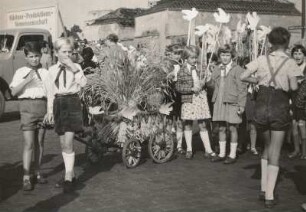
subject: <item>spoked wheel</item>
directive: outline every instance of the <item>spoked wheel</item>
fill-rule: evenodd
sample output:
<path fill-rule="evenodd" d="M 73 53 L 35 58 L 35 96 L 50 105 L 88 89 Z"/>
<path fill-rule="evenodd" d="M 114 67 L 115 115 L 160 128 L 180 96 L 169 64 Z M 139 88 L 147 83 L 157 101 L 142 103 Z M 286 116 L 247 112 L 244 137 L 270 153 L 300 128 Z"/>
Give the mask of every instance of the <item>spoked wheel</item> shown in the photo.
<path fill-rule="evenodd" d="M 92 145 L 91 146 L 87 145 L 85 151 L 86 156 L 89 162 L 93 164 L 95 164 L 99 162 L 102 158 L 103 156 L 103 152 L 101 144 L 97 140 L 93 139 L 90 141 Z"/>
<path fill-rule="evenodd" d="M 154 162 L 159 163 L 164 163 L 170 160 L 173 155 L 174 151 L 174 139 L 171 133 L 167 132 L 162 132 L 157 134 L 149 140 L 149 144 L 148 150 L 149 148 L 149 153 Z"/>
<path fill-rule="evenodd" d="M 141 157 L 141 153 L 142 149 L 140 141 L 139 141 L 135 139 L 129 139 L 131 140 L 127 140 L 124 144 L 122 152 L 122 159 L 127 168 L 133 168 L 137 166 L 140 162 Z"/>

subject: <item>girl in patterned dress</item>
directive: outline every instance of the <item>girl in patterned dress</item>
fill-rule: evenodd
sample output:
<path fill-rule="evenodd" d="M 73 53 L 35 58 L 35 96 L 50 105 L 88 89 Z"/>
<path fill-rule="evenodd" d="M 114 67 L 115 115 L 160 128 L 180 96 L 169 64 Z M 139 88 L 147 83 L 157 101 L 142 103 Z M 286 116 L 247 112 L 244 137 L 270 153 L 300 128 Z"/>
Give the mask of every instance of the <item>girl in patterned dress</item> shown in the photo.
<path fill-rule="evenodd" d="M 232 61 L 233 55 L 234 57 L 234 52 L 231 46 L 227 45 L 220 48 L 218 52 L 218 57 L 220 58 L 221 62 L 220 66 L 216 68 L 216 69 L 213 73 L 209 84 L 214 86 L 214 93 L 212 99 L 213 104 L 214 102 L 213 117 L 213 121 L 218 123 L 219 127 L 219 138 L 220 154 L 212 158 L 212 162 L 224 161 L 225 164 L 230 164 L 236 162 L 236 154 L 238 143 L 238 127 L 242 120 L 242 115 L 246 103 L 247 89 L 247 84 L 242 82 L 240 79 L 243 69 Z M 228 126 L 231 134 L 231 138 L 230 153 L 228 157 L 226 157 L 226 132 Z"/>
<path fill-rule="evenodd" d="M 181 95 L 182 106 L 181 109 L 181 117 L 184 122 L 184 134 L 186 142 L 187 147 L 186 158 L 191 159 L 193 155 L 192 152 L 192 126 L 193 120 L 197 120 L 199 125 L 200 131 L 200 136 L 203 142 L 205 150 L 205 156 L 210 158 L 216 154 L 212 151 L 208 133 L 205 121 L 211 117 L 208 104 L 206 91 L 203 88 L 203 83 L 199 78 L 199 74 L 197 70 L 196 64 L 198 60 L 199 53 L 199 49 L 195 46 L 189 46 L 184 49 L 182 57 L 184 63 L 178 73 L 177 78 L 176 89 Z"/>

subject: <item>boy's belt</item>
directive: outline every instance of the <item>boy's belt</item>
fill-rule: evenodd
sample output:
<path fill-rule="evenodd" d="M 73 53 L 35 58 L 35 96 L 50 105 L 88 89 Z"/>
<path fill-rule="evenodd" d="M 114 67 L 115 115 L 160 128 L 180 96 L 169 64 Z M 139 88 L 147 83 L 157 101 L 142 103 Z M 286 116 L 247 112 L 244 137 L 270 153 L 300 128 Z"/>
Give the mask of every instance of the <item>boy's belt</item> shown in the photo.
<path fill-rule="evenodd" d="M 40 98 L 19 98 L 17 99 L 22 101 L 25 100 L 47 100 L 47 98 L 46 97 L 42 97 Z"/>
<path fill-rule="evenodd" d="M 55 94 L 56 99 L 57 98 L 62 97 L 77 97 L 80 95 L 77 93 L 69 93 L 65 94 Z"/>

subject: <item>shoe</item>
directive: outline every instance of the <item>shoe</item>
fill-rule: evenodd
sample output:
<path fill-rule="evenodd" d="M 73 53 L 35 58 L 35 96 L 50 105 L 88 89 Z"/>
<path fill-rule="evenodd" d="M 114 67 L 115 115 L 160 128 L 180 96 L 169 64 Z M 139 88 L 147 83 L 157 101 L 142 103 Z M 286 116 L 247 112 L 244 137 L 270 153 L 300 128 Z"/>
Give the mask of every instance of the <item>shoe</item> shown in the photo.
<path fill-rule="evenodd" d="M 303 203 L 301 206 L 302 210 L 305 211 L 306 211 L 306 203 Z"/>
<path fill-rule="evenodd" d="M 74 187 L 75 185 L 73 181 L 66 181 L 68 180 L 64 181 L 63 186 L 63 192 L 66 193 L 71 193 L 74 189 Z"/>
<path fill-rule="evenodd" d="M 23 191 L 29 191 L 33 190 L 33 186 L 29 179 L 27 179 L 23 181 Z"/>
<path fill-rule="evenodd" d="M 35 179 L 35 183 L 40 184 L 47 184 L 48 182 L 48 180 L 41 175 L 37 175 L 39 176 L 35 176 L 34 181 Z"/>
<path fill-rule="evenodd" d="M 237 151 L 236 149 L 237 154 L 242 154 L 243 152 L 243 151 L 242 147 L 237 147 Z"/>
<path fill-rule="evenodd" d="M 204 154 L 204 158 L 208 159 L 212 159 L 213 157 L 217 156 L 215 152 L 207 153 L 206 151 Z"/>
<path fill-rule="evenodd" d="M 265 200 L 265 206 L 266 208 L 270 208 L 274 207 L 277 203 L 278 202 L 274 199 L 272 200 Z"/>
<path fill-rule="evenodd" d="M 236 158 L 232 158 L 228 156 L 225 160 L 224 163 L 225 164 L 232 164 L 236 162 Z"/>
<path fill-rule="evenodd" d="M 187 151 L 186 154 L 186 159 L 192 159 L 193 155 L 191 151 Z"/>
<path fill-rule="evenodd" d="M 265 201 L 265 191 L 260 191 L 259 195 L 258 196 L 259 201 Z"/>
<path fill-rule="evenodd" d="M 217 156 L 211 158 L 211 162 L 220 162 L 225 160 L 225 157 L 220 157 L 219 155 L 215 155 Z"/>
<path fill-rule="evenodd" d="M 177 151 L 178 153 L 183 155 L 184 154 L 186 153 L 185 150 L 181 149 L 183 148 L 178 148 Z"/>
<path fill-rule="evenodd" d="M 65 180 L 63 179 L 65 178 L 62 178 L 55 184 L 55 188 L 63 188 Z M 72 183 L 75 184 L 76 183 L 76 179 L 74 176 L 72 179 Z"/>
<path fill-rule="evenodd" d="M 247 150 L 251 150 L 251 145 L 249 143 L 246 148 Z"/>
<path fill-rule="evenodd" d="M 301 153 L 299 152 L 293 152 L 289 154 L 288 155 L 289 160 L 290 159 L 294 159 L 300 157 L 301 155 Z"/>
<path fill-rule="evenodd" d="M 306 160 L 306 155 L 301 155 L 300 158 L 300 160 Z"/>
<path fill-rule="evenodd" d="M 252 154 L 256 156 L 259 155 L 258 150 L 257 152 L 256 148 L 251 148 L 250 151 Z"/>

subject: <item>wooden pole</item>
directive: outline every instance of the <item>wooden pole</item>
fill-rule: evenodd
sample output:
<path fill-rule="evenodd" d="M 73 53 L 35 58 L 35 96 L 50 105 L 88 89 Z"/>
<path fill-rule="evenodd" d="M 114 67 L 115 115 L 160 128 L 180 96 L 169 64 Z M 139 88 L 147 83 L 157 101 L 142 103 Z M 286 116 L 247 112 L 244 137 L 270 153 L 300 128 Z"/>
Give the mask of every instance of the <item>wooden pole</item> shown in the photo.
<path fill-rule="evenodd" d="M 302 34 L 302 39 L 304 39 L 305 33 L 305 23 L 306 19 L 305 21 L 306 15 L 305 16 L 306 11 L 304 10 L 306 10 L 305 6 L 306 8 L 305 0 L 302 0 L 302 17 L 301 24 L 302 28 L 302 32 L 301 36 Z"/>

